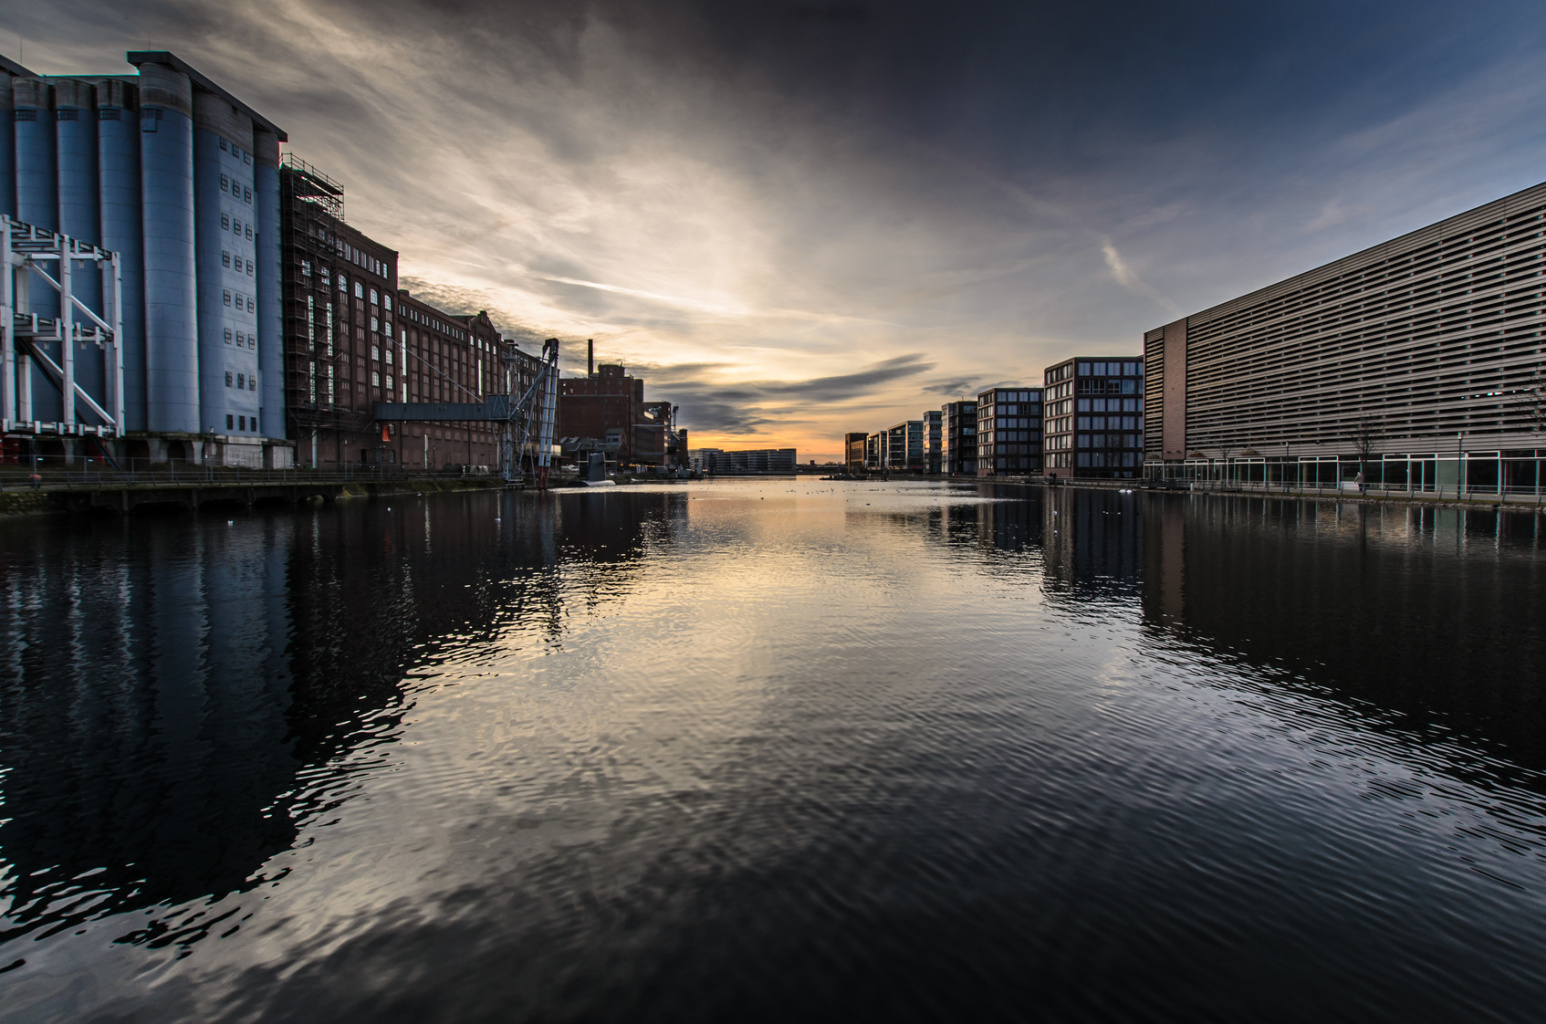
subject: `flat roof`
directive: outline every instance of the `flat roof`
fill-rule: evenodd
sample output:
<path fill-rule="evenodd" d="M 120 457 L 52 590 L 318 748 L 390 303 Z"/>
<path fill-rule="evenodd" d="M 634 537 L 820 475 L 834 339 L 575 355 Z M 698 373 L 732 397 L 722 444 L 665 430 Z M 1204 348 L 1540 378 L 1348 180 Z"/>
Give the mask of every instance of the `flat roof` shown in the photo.
<path fill-rule="evenodd" d="M 130 51 L 125 54 L 127 62 L 137 67 L 147 63 L 163 64 L 169 66 L 185 75 L 200 88 L 227 101 L 259 125 L 276 135 L 279 141 L 288 142 L 287 133 L 252 108 L 169 51 Z"/>

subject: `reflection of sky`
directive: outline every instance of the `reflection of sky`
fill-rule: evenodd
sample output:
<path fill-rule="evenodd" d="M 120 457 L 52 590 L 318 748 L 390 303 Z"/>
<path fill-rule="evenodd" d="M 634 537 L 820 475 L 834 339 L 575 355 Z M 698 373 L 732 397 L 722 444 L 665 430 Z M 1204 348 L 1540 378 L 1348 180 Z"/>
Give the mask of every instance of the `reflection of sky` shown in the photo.
<path fill-rule="evenodd" d="M 1141 331 L 1540 181 L 1543 109 L 1541 4 L 1510 2 L 1192 4 L 765 4 L 614 0 L 426 3 L 421 0 L 145 0 L 120 7 L 93 0 L 35 4 L 3 2 L 7 54 L 43 72 L 122 73 L 124 49 L 167 46 L 288 129 L 296 152 L 346 183 L 351 222 L 401 251 L 408 286 L 459 310 L 488 309 L 504 327 L 534 339 L 562 335 L 572 369 L 592 336 L 602 356 L 646 369 L 650 397 L 676 401 L 697 442 L 725 447 L 798 446 L 803 456 L 836 457 L 844 430 L 876 429 L 994 383 L 1036 383 L 1042 367 L 1080 351 L 1136 352 Z"/>
<path fill-rule="evenodd" d="M 447 499 L 394 512 L 339 510 L 359 526 L 292 563 L 292 579 L 347 580 L 351 621 L 434 622 L 437 631 L 416 633 L 389 742 L 343 749 L 299 785 L 348 785 L 260 867 L 274 884 L 219 900 L 209 913 L 253 914 L 234 935 L 204 940 L 125 1005 L 202 1018 L 251 1011 L 345 1017 L 365 998 L 407 1014 L 402 997 L 431 989 L 449 1014 L 531 1016 L 542 997 L 585 1013 L 652 991 L 662 1016 L 687 1004 L 711 1019 L 726 980 L 766 956 L 799 977 L 807 962 L 777 943 L 786 934 L 863 993 L 877 962 L 918 963 L 890 999 L 968 957 L 991 978 L 1018 977 L 1000 957 L 1068 957 L 1061 971 L 1091 970 L 1090 948 L 1123 964 L 1109 936 L 1140 921 L 1152 972 L 1242 969 L 1241 956 L 1304 958 L 1344 987 L 1400 946 L 1433 979 L 1453 968 L 1411 935 L 1453 927 L 1465 969 L 1511 993 L 1540 938 L 1534 902 L 1488 876 L 1539 892 L 1540 813 L 1527 792 L 1427 769 L 1466 750 L 1378 729 L 1283 675 L 1281 665 L 1231 655 L 1264 628 L 1248 608 L 1222 622 L 1206 607 L 1181 607 L 1192 634 L 1152 629 L 1148 575 L 1172 519 L 1182 527 L 1188 588 L 1210 554 L 1320 552 L 1322 574 L 1359 557 L 1356 538 L 1324 532 L 1308 539 L 1255 529 L 1244 505 L 1234 541 L 1208 548 L 1223 525 L 1202 507 L 1071 491 L 886 486 L 775 480 L 505 498 Z M 156 954 L 109 945 L 117 922 L 102 922 L 82 937 L 61 935 L 28 948 L 29 969 L 10 976 L 23 1006 L 72 970 L 91 971 L 103 993 L 126 985 Z M 407 619 L 391 596 L 368 587 L 382 537 L 414 586 Z M 326 575 L 312 559 L 369 537 L 372 557 Z M 1360 976 L 1386 997 L 1454 1007 L 1455 989 L 1380 990 L 1381 977 Z M 1209 928 L 1239 940 L 1205 958 L 1187 943 L 1201 911 Z M 1313 595 L 1310 581 L 1279 573 L 1276 586 Z M 1422 559 L 1437 543 L 1419 530 L 1408 553 Z M 1140 515 L 1139 528 L 1109 525 L 1115 509 Z M 1347 930 L 1326 930 L 1331 906 L 1349 915 Z M 1420 564 L 1407 583 L 1417 592 L 1431 582 Z M 552 533 L 559 557 L 535 558 Z"/>

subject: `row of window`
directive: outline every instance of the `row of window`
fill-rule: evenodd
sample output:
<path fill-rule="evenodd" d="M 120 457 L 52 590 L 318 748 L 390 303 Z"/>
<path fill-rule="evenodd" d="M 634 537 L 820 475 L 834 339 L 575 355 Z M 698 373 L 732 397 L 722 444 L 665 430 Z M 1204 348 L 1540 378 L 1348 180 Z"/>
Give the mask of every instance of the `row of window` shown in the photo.
<path fill-rule="evenodd" d="M 1082 398 L 1077 400 L 1077 412 L 1143 412 L 1143 398 L 1131 399 L 1122 399 Z"/>
<path fill-rule="evenodd" d="M 352 263 L 369 270 L 378 276 L 385 278 L 389 277 L 389 265 L 385 262 L 366 252 L 344 241 L 335 239 L 334 246 L 336 251 Z"/>
<path fill-rule="evenodd" d="M 254 237 L 254 229 L 250 222 L 245 224 L 239 219 L 232 218 L 229 214 L 221 213 L 221 226 L 223 230 L 233 230 L 238 237 L 242 237 L 245 231 L 245 238 L 251 241 Z"/>
<path fill-rule="evenodd" d="M 256 391 L 257 375 L 253 374 L 235 373 L 234 378 L 234 385 L 235 389 Z M 225 386 L 229 388 L 233 387 L 233 373 L 228 370 L 225 374 Z"/>
<path fill-rule="evenodd" d="M 252 192 L 250 187 L 244 186 L 226 174 L 221 174 L 221 192 L 227 192 L 234 198 L 249 204 L 252 202 Z"/>
<path fill-rule="evenodd" d="M 234 143 L 230 143 L 223 137 L 219 137 L 219 148 L 223 151 L 227 151 L 236 156 L 242 157 L 244 164 L 251 164 L 252 160 L 252 154 Z"/>
<path fill-rule="evenodd" d="M 234 335 L 234 344 L 238 347 L 244 347 L 250 349 L 256 349 L 256 334 L 235 330 Z M 224 342 L 228 345 L 233 344 L 233 328 L 224 328 Z"/>
<path fill-rule="evenodd" d="M 233 306 L 237 309 L 245 309 L 249 312 L 256 312 L 255 300 L 252 296 L 233 291 L 229 289 L 223 289 L 223 301 L 226 306 Z"/>
<path fill-rule="evenodd" d="M 236 430 L 242 432 L 256 432 L 259 428 L 259 417 L 254 415 L 250 417 L 243 415 L 234 416 L 228 413 L 226 426 L 228 431 Z"/>
<path fill-rule="evenodd" d="M 1143 434 L 1119 434 L 1115 433 L 1101 434 L 1082 434 L 1077 434 L 1077 447 L 1082 449 L 1093 448 L 1143 448 Z"/>
<path fill-rule="evenodd" d="M 1077 389 L 1079 394 L 1137 394 L 1140 390 L 1141 381 L 1130 379 L 1107 378 L 1103 379 L 1090 379 L 1080 378 L 1077 382 Z"/>
<path fill-rule="evenodd" d="M 1143 373 L 1143 363 L 1131 361 L 1121 362 L 1085 362 L 1081 361 L 1077 365 L 1077 375 L 1081 377 L 1088 376 L 1123 376 L 1140 377 Z"/>
<path fill-rule="evenodd" d="M 468 341 L 468 336 L 466 332 L 453 326 L 449 323 L 427 315 L 404 304 L 399 304 L 398 313 L 413 322 L 451 336 L 461 341 Z"/>
<path fill-rule="evenodd" d="M 1080 452 L 1077 456 L 1077 463 L 1080 468 L 1132 468 L 1138 466 L 1142 460 L 1139 452 Z"/>
<path fill-rule="evenodd" d="M 249 276 L 254 276 L 255 271 L 254 264 L 251 260 L 244 260 L 238 256 L 233 258 L 232 254 L 228 251 L 222 250 L 222 265 L 228 268 L 232 268 L 239 272 L 243 271 L 243 265 L 245 262 L 245 273 Z"/>
<path fill-rule="evenodd" d="M 1111 429 L 1128 430 L 1141 429 L 1141 422 L 1139 418 L 1134 416 L 1114 416 L 1110 417 L 1098 416 L 1079 416 L 1077 420 L 1077 430 L 1102 430 Z"/>

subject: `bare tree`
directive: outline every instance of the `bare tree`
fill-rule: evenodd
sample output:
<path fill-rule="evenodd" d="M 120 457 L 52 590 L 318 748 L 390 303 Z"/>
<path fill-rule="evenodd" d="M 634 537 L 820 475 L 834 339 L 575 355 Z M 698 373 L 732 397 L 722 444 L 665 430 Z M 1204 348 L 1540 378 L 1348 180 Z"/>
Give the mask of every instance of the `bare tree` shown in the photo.
<path fill-rule="evenodd" d="M 1346 437 L 1355 447 L 1358 456 L 1360 481 L 1366 482 L 1368 478 L 1367 468 L 1372 456 L 1374 445 L 1382 437 L 1382 425 L 1378 418 L 1368 413 L 1362 413 L 1354 418 L 1349 424 Z"/>

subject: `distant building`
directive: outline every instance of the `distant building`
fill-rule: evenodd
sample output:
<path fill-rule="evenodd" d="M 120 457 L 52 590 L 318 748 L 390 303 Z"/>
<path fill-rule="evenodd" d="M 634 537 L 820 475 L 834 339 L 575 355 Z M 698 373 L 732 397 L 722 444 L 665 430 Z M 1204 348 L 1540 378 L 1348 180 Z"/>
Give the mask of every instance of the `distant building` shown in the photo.
<path fill-rule="evenodd" d="M 619 364 L 604 364 L 595 367 L 592 348 L 585 377 L 561 378 L 556 433 L 567 449 L 576 445 L 583 449 L 589 441 L 592 449 L 604 451 L 621 466 L 634 465 L 636 452 L 635 425 L 641 422 L 644 410 L 643 379 L 627 376 L 625 367 Z"/>
<path fill-rule="evenodd" d="M 979 477 L 1038 475 L 1042 470 L 1042 389 L 1016 386 L 990 389 L 979 394 L 977 400 L 977 473 Z"/>
<path fill-rule="evenodd" d="M 887 437 L 886 467 L 887 471 L 908 472 L 922 472 L 924 463 L 924 439 L 923 420 L 908 420 L 891 427 L 885 432 Z"/>
<path fill-rule="evenodd" d="M 702 472 L 717 475 L 790 474 L 797 472 L 797 461 L 796 448 L 725 451 L 717 449 L 699 449 Z"/>
<path fill-rule="evenodd" d="M 924 455 L 923 453 L 923 468 L 926 473 L 937 474 L 941 472 L 942 464 L 942 410 L 926 410 L 922 418 Z"/>
<path fill-rule="evenodd" d="M 845 451 L 845 470 L 851 474 L 862 474 L 865 470 L 866 454 L 865 456 L 867 434 L 863 432 L 850 432 L 845 435 L 844 443 Z"/>
<path fill-rule="evenodd" d="M 885 471 L 886 445 L 887 436 L 885 431 L 869 433 L 866 437 L 866 444 L 865 467 L 867 471 L 874 472 Z"/>
<path fill-rule="evenodd" d="M 951 476 L 975 476 L 977 472 L 977 404 L 975 400 L 960 400 L 942 406 L 942 472 Z"/>
<path fill-rule="evenodd" d="M 1046 399 L 1045 440 L 1048 475 L 1082 478 L 1132 478 L 1139 474 L 1143 461 L 1143 395 L 1144 391 L 1143 360 L 1132 357 L 1076 357 L 1046 368 L 1044 375 Z"/>

